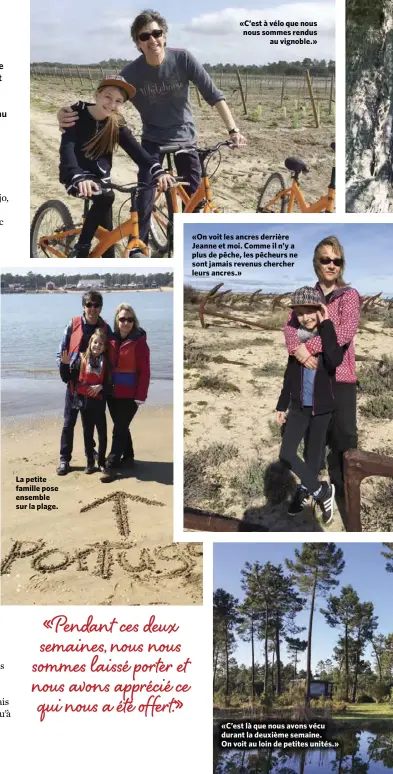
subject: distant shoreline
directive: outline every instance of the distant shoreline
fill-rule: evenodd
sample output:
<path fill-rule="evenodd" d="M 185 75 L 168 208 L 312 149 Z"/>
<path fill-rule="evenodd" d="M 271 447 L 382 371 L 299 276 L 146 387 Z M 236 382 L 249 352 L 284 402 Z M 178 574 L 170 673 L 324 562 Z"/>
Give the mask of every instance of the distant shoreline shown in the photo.
<path fill-rule="evenodd" d="M 8 292 L 2 289 L 2 294 L 9 295 L 21 295 L 52 294 L 80 294 L 92 289 L 97 290 L 102 293 L 108 293 L 143 292 L 166 292 L 170 291 L 173 292 L 173 287 L 143 288 L 115 288 L 111 289 L 105 288 L 96 288 L 93 286 L 90 288 L 70 290 L 59 289 L 49 290 L 45 288 L 37 290 L 13 291 Z"/>

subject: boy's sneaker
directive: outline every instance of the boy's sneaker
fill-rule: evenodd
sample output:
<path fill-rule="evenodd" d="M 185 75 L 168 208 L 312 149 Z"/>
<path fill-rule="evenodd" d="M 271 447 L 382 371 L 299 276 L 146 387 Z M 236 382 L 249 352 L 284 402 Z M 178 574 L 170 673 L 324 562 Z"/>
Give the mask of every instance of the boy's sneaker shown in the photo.
<path fill-rule="evenodd" d="M 288 509 L 288 515 L 293 516 L 297 515 L 302 512 L 308 503 L 309 495 L 308 491 L 303 487 L 299 486 L 293 499 Z"/>
<path fill-rule="evenodd" d="M 87 460 L 87 463 L 85 468 L 84 471 L 87 474 L 92 474 L 94 473 L 96 469 L 94 460 Z"/>
<path fill-rule="evenodd" d="M 57 475 L 62 476 L 63 476 L 67 475 L 70 469 L 69 462 L 65 460 L 60 460 L 60 463 L 56 470 Z"/>
<path fill-rule="evenodd" d="M 324 481 L 321 486 L 321 490 L 320 494 L 315 497 L 315 501 L 320 507 L 322 516 L 322 520 L 325 526 L 331 523 L 333 519 L 334 507 L 335 487 L 332 483 L 331 485 Z"/>

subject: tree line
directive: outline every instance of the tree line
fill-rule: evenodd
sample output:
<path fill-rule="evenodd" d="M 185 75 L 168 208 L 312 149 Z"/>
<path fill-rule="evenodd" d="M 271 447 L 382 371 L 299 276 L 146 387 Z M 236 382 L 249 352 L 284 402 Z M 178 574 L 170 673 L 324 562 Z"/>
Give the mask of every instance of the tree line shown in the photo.
<path fill-rule="evenodd" d="M 4 287 L 10 285 L 22 285 L 27 289 L 35 290 L 45 288 L 47 282 L 52 282 L 58 287 L 63 287 L 66 285 L 76 285 L 82 279 L 87 276 L 82 273 L 75 273 L 74 275 L 58 274 L 47 274 L 45 275 L 31 271 L 24 275 L 9 273 L 3 273 L 1 276 L 1 286 Z M 93 282 L 98 279 L 105 280 L 106 287 L 113 287 L 118 284 L 123 285 L 128 285 L 132 283 L 143 283 L 144 287 L 149 287 L 154 283 L 158 286 L 170 286 L 173 282 L 173 272 L 158 272 L 146 274 L 120 273 L 97 273 L 88 275 L 88 279 Z"/>
<path fill-rule="evenodd" d="M 305 677 L 305 706 L 310 704 L 310 685 L 314 674 L 322 679 L 334 682 L 342 700 L 355 703 L 359 694 L 359 686 L 372 688 L 373 697 L 379 699 L 389 695 L 393 682 L 393 633 L 386 635 L 378 633 L 378 618 L 375 614 L 373 602 L 361 600 L 352 585 L 343 586 L 338 594 L 332 593 L 345 566 L 344 551 L 333 543 L 304 543 L 301 549 L 295 549 L 295 559 L 285 559 L 286 575 L 281 564 L 246 562 L 241 572 L 241 586 L 244 596 L 242 603 L 223 588 L 216 589 L 213 598 L 213 675 L 214 691 L 223 694 L 226 700 L 234 691 L 254 701 L 261 693 L 265 702 L 278 697 L 289 688 L 290 680 Z M 331 658 L 317 663 L 315 673 L 312 669 L 312 648 L 314 615 L 318 599 L 327 599 L 321 611 L 327 624 L 338 631 L 338 641 Z M 251 666 L 238 665 L 234 655 L 236 648 L 236 635 L 251 645 Z M 387 572 L 393 572 L 393 543 L 384 543 L 382 552 Z M 304 640 L 298 636 L 306 628 L 297 626 L 296 616 L 309 605 L 307 636 Z M 255 659 L 255 648 L 257 641 L 264 641 L 264 663 L 260 668 Z M 371 644 L 375 660 L 375 670 L 363 657 L 367 644 Z M 290 656 L 290 664 L 283 665 L 280 647 L 284 641 Z M 300 652 L 306 652 L 306 671 L 296 671 Z"/>
<path fill-rule="evenodd" d="M 334 60 L 320 60 L 308 58 L 301 60 L 297 60 L 293 62 L 289 62 L 282 60 L 262 65 L 253 64 L 251 65 L 238 65 L 235 63 L 220 63 L 216 64 L 204 63 L 203 66 L 209 73 L 215 73 L 219 72 L 228 73 L 236 73 L 237 69 L 241 73 L 246 73 L 260 75 L 295 75 L 303 76 L 306 69 L 309 70 L 311 75 L 318 77 L 331 76 L 335 71 L 335 64 Z M 113 59 L 103 60 L 97 63 L 83 64 L 84 67 L 89 67 L 93 69 L 98 67 L 107 68 L 111 68 L 115 73 L 120 71 L 132 60 L 128 59 Z M 33 62 L 31 66 L 62 67 L 72 67 L 79 65 L 75 63 L 52 62 Z"/>

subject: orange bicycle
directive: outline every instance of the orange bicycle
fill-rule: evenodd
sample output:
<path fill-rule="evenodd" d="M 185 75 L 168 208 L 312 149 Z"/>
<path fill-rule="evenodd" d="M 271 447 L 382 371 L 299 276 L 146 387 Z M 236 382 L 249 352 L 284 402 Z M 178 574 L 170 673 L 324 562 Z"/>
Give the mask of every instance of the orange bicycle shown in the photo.
<path fill-rule="evenodd" d="M 61 200 L 49 200 L 39 207 L 33 218 L 30 233 L 30 257 L 34 258 L 51 257 L 64 258 L 68 257 L 77 237 L 81 233 L 83 222 L 89 209 L 90 201 L 85 199 L 82 223 L 74 224 L 72 216 L 67 206 Z M 156 183 L 148 184 L 143 183 L 128 185 L 119 185 L 109 182 L 101 190 L 114 190 L 130 194 L 130 200 L 125 201 L 119 211 L 119 225 L 111 231 L 99 226 L 94 236 L 98 241 L 90 252 L 89 257 L 94 258 L 102 257 L 109 247 L 116 245 L 117 257 L 130 258 L 134 252 L 140 252 L 146 256 L 150 256 L 150 251 L 148 247 L 139 237 L 139 228 L 137 204 L 138 192 L 143 189 L 156 187 Z M 130 217 L 120 224 L 121 209 L 127 201 L 130 201 Z M 179 184 L 175 181 L 174 188 Z"/>
<path fill-rule="evenodd" d="M 273 173 L 267 180 L 261 192 L 257 206 L 256 213 L 286 213 L 299 212 L 306 213 L 333 212 L 335 199 L 335 164 L 333 164 L 327 195 L 321 197 L 311 205 L 307 204 L 299 184 L 299 174 L 306 174 L 310 171 L 304 161 L 295 157 L 290 157 L 284 160 L 286 168 L 292 172 L 292 183 L 290 187 L 286 187 L 281 173 Z M 329 146 L 334 153 L 335 150 L 335 141 Z"/>
<path fill-rule="evenodd" d="M 218 142 L 215 146 L 208 148 L 196 148 L 199 157 L 201 169 L 201 181 L 199 187 L 193 194 L 189 195 L 183 187 L 187 184 L 178 177 L 179 184 L 174 188 L 169 189 L 165 192 L 157 194 L 154 203 L 150 231 L 151 240 L 159 252 L 168 251 L 168 255 L 172 255 L 173 247 L 173 222 L 174 214 L 182 212 L 187 213 L 203 212 L 208 213 L 216 213 L 220 212 L 213 199 L 213 195 L 207 170 L 208 161 L 217 151 L 219 156 L 218 162 L 213 174 L 218 170 L 221 160 L 220 147 L 234 147 L 234 143 L 229 140 Z M 166 156 L 166 172 L 175 177 L 174 160 L 177 155 L 195 149 L 176 144 L 159 147 L 160 153 Z"/>

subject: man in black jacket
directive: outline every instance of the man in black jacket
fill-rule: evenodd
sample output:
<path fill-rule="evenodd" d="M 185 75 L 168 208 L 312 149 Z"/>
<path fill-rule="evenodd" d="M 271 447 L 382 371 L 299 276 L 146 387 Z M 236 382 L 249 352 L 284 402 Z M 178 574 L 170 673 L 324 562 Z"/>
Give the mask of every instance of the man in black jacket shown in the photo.
<path fill-rule="evenodd" d="M 321 337 L 323 344 L 323 350 L 318 357 L 317 369 L 307 369 L 293 356 L 289 356 L 282 389 L 277 406 L 277 421 L 282 425 L 285 421 L 285 412 L 290 407 L 280 452 L 280 460 L 300 478 L 301 483 L 288 510 L 289 515 L 295 515 L 303 510 L 311 493 L 315 502 L 320 506 L 323 520 L 327 526 L 333 519 L 335 486 L 318 480 L 318 475 L 328 427 L 332 413 L 335 408 L 333 388 L 336 368 L 343 360 L 343 348 L 338 345 L 336 333 L 332 322 L 328 316 L 328 311 L 316 289 L 309 287 L 302 287 L 293 293 L 290 304 L 298 318 L 300 324 L 299 335 L 302 341 L 306 341 L 316 335 Z M 307 436 L 307 458 L 304 462 L 297 454 L 299 443 Z"/>

